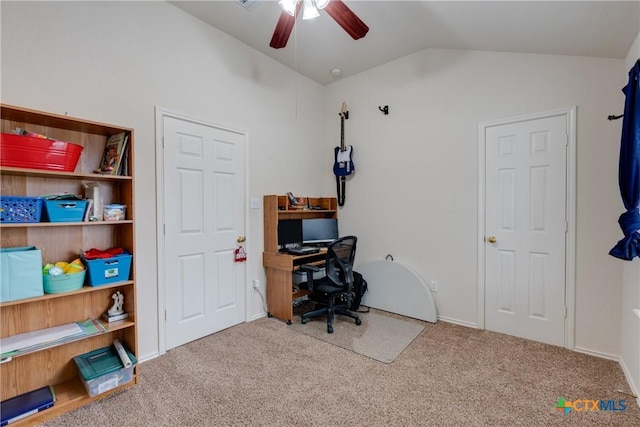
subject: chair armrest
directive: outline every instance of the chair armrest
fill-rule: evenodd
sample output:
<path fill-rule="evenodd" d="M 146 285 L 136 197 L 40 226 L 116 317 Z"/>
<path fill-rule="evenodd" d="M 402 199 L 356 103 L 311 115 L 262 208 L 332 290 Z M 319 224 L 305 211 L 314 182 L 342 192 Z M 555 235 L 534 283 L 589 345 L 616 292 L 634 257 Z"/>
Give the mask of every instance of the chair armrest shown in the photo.
<path fill-rule="evenodd" d="M 300 265 L 299 270 L 302 271 L 306 272 L 307 278 L 307 284 L 308 290 L 313 290 L 314 273 L 319 272 L 320 268 L 314 265 L 308 264 L 302 264 L 304 265 Z"/>
<path fill-rule="evenodd" d="M 316 272 L 320 271 L 320 268 L 314 265 L 308 264 L 303 264 L 305 265 L 300 265 L 299 269 L 308 273 L 311 272 Z"/>

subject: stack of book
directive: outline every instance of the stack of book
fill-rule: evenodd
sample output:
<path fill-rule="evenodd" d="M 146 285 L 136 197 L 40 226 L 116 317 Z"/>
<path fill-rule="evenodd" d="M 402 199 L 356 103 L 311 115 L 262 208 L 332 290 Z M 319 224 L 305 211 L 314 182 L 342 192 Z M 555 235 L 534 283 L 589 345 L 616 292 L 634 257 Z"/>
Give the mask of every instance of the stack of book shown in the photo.
<path fill-rule="evenodd" d="M 29 332 L 6 337 L 2 339 L 2 351 L 0 358 L 5 359 L 14 356 L 26 354 L 43 349 L 82 339 L 86 337 L 100 334 L 107 331 L 106 327 L 97 320 L 90 319 L 86 321 L 71 323 L 58 326 Z"/>
<path fill-rule="evenodd" d="M 122 320 L 128 318 L 128 313 L 123 313 L 115 315 L 110 315 L 107 313 L 103 313 L 102 318 L 106 321 L 110 323 Z"/>

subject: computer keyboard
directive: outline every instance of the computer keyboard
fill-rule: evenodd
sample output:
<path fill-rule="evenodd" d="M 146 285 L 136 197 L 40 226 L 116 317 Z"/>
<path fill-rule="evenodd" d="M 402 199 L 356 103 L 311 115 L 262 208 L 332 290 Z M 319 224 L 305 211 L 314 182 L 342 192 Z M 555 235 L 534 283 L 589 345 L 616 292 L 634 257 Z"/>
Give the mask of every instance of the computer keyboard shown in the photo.
<path fill-rule="evenodd" d="M 320 249 L 316 247 L 304 246 L 299 246 L 301 247 L 292 248 L 288 249 L 288 253 L 294 255 L 304 255 L 317 253 L 321 250 Z"/>

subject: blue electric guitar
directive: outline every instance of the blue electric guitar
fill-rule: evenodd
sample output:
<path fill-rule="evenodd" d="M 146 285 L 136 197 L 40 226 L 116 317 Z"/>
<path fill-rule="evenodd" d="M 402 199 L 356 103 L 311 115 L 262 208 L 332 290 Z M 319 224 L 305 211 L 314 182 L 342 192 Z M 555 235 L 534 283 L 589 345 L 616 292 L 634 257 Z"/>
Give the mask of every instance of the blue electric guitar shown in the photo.
<path fill-rule="evenodd" d="M 340 114 L 341 120 L 341 143 L 340 147 L 334 147 L 335 160 L 333 170 L 335 175 L 339 177 L 348 176 L 354 172 L 354 164 L 352 160 L 353 147 L 350 145 L 345 147 L 344 138 L 344 120 L 348 118 L 348 112 L 346 109 L 346 103 L 343 102 Z"/>

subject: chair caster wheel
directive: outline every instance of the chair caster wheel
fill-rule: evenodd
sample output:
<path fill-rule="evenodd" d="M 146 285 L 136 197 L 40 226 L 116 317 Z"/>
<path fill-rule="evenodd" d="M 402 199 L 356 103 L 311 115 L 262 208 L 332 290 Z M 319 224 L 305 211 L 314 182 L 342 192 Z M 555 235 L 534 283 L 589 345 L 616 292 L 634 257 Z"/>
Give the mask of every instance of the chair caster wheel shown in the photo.
<path fill-rule="evenodd" d="M 333 333 L 334 331 L 332 326 L 328 326 L 327 328 L 327 332 L 329 333 Z"/>
<path fill-rule="evenodd" d="M 302 319 L 301 322 L 302 324 L 306 324 L 307 322 L 307 320 L 306 319 Z"/>
<path fill-rule="evenodd" d="M 359 326 L 359 324 L 360 326 L 362 322 L 361 319 L 356 319 L 355 322 L 355 324 Z"/>

